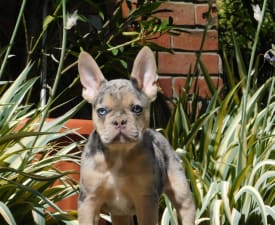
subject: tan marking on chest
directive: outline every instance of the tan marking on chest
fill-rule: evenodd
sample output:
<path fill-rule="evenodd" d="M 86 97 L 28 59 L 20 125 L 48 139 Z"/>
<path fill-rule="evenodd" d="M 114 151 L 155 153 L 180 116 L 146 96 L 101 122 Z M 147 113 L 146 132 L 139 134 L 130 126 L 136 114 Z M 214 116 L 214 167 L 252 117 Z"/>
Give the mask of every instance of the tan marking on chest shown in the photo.
<path fill-rule="evenodd" d="M 122 154 L 118 154 L 110 156 L 107 164 L 106 157 L 101 153 L 97 153 L 90 159 L 85 159 L 82 167 L 82 180 L 89 193 L 93 196 L 102 199 L 102 210 L 119 215 L 130 214 L 134 214 L 135 210 L 133 201 L 135 194 L 150 192 L 152 187 L 153 173 L 148 156 L 142 153 L 132 156 L 130 152 L 127 158 Z"/>

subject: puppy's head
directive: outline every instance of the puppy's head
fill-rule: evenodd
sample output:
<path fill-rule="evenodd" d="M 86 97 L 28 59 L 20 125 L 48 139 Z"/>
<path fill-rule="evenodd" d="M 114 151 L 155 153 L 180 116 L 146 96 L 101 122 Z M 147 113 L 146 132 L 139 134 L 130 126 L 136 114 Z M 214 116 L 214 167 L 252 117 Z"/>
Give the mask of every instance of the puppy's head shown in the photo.
<path fill-rule="evenodd" d="M 131 75 L 131 80 L 119 79 L 108 81 L 105 79 L 100 69 L 93 58 L 87 52 L 80 52 L 78 63 L 78 68 L 83 89 L 82 96 L 93 105 L 93 120 L 97 131 L 103 144 L 107 146 L 112 147 L 119 145 L 129 146 L 138 142 L 141 140 L 144 129 L 148 127 L 149 121 L 149 111 L 150 103 L 156 98 L 157 92 L 156 78 L 157 80 L 155 59 L 153 52 L 147 47 L 143 47 L 135 59 Z"/>

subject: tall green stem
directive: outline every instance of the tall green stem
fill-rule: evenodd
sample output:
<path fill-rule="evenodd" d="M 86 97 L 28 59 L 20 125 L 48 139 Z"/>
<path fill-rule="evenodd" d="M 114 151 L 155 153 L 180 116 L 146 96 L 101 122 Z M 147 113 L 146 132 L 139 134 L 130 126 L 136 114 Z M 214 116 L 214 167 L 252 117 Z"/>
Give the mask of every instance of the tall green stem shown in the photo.
<path fill-rule="evenodd" d="M 247 143 L 246 139 L 247 135 L 246 129 L 247 117 L 246 110 L 247 112 L 247 103 L 248 97 L 250 90 L 250 86 L 252 74 L 252 71 L 255 57 L 256 49 L 258 42 L 262 23 L 264 18 L 264 14 L 266 9 L 267 0 L 264 0 L 261 13 L 262 13 L 260 20 L 259 20 L 255 36 L 253 45 L 249 64 L 249 68 L 246 81 L 246 88 L 244 92 L 243 100 L 242 105 L 241 129 L 240 134 L 240 141 L 239 139 L 240 144 L 240 148 L 238 160 L 237 170 L 237 174 L 239 174 L 246 165 L 246 155 Z"/>
<path fill-rule="evenodd" d="M 211 2 L 209 2 L 207 16 L 208 14 L 207 21 L 207 22 L 204 29 L 201 42 L 200 45 L 200 47 L 198 53 L 196 55 L 196 60 L 194 68 L 194 75 L 199 74 L 199 63 L 201 56 L 202 51 L 204 46 L 207 33 L 209 29 L 209 27 L 211 23 L 212 18 L 211 14 L 213 3 Z"/>
<path fill-rule="evenodd" d="M 61 53 L 59 61 L 59 63 L 55 79 L 52 90 L 51 95 L 49 99 L 49 101 L 54 97 L 56 92 L 59 81 L 61 76 L 61 72 L 63 67 L 65 53 L 66 47 L 66 43 L 67 37 L 66 39 L 67 33 L 66 28 L 65 28 L 67 16 L 66 18 L 66 0 L 62 0 L 62 9 L 63 23 L 63 27 L 62 40 Z"/>
<path fill-rule="evenodd" d="M 43 111 L 39 129 L 40 132 L 48 115 L 49 109 L 51 105 L 51 102 L 55 95 L 56 91 L 60 78 L 63 65 L 64 58 L 65 54 L 66 46 L 66 31 L 65 27 L 66 23 L 66 0 L 62 0 L 62 11 L 63 25 L 62 38 L 61 51 L 58 68 L 56 73 L 56 77 L 54 82 L 52 90 L 45 108 L 42 109 Z M 33 146 L 35 146 L 35 144 L 38 139 L 38 136 L 34 141 L 32 145 Z"/>
<path fill-rule="evenodd" d="M 8 47 L 3 60 L 0 70 L 0 80 L 2 76 L 6 65 L 7 64 L 7 60 L 10 53 L 12 47 L 14 43 L 14 40 L 16 36 L 23 14 L 24 10 L 27 0 L 23 0 L 21 4 L 20 10 L 18 15 L 16 23 L 11 37 L 10 40 Z"/>

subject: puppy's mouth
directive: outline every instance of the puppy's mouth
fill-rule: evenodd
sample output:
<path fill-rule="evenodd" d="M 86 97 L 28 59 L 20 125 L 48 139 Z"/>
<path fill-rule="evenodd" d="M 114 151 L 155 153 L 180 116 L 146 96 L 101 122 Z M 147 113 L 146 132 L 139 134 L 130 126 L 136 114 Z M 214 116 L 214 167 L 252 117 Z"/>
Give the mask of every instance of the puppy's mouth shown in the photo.
<path fill-rule="evenodd" d="M 111 144 L 126 144 L 131 143 L 138 142 L 140 138 L 140 133 L 137 131 L 133 132 L 130 132 L 126 130 L 118 130 L 114 132 L 109 131 L 105 131 L 105 132 L 101 134 L 101 139 L 103 143 L 108 145 Z"/>
<path fill-rule="evenodd" d="M 120 131 L 115 135 L 114 136 L 110 143 L 130 143 L 135 142 L 137 141 L 139 136 L 138 133 L 134 134 L 126 134 L 125 132 L 121 131 Z"/>

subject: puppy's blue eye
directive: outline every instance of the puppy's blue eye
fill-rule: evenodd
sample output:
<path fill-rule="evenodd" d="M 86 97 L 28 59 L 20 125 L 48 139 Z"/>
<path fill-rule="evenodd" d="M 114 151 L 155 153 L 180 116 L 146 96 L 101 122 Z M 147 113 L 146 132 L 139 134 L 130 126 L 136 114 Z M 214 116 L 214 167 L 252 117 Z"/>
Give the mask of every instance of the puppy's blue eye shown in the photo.
<path fill-rule="evenodd" d="M 133 113 L 138 114 L 140 114 L 143 110 L 143 108 L 139 105 L 133 105 L 131 109 Z"/>
<path fill-rule="evenodd" d="M 97 112 L 98 116 L 103 117 L 108 113 L 107 109 L 103 108 L 99 108 L 98 110 L 97 108 Z"/>

